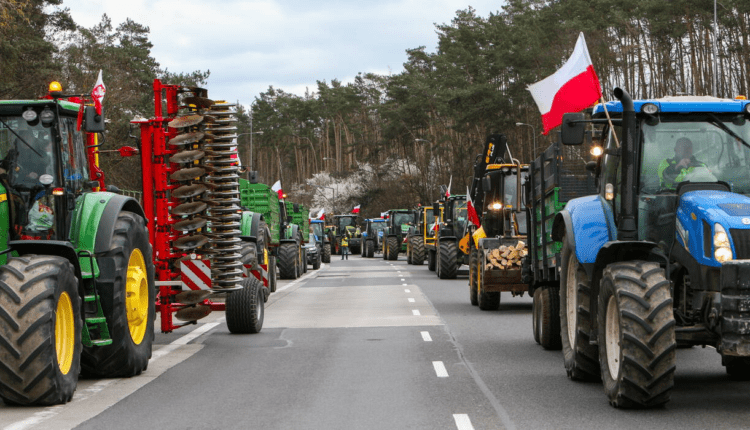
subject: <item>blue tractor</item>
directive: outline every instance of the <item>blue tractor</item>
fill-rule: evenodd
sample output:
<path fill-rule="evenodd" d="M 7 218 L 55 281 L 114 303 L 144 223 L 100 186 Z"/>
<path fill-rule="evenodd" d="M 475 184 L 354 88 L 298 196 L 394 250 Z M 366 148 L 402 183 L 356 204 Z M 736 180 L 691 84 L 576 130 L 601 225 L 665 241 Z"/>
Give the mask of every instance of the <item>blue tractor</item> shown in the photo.
<path fill-rule="evenodd" d="M 562 144 L 579 145 L 587 139 L 587 126 L 601 132 L 603 155 L 596 161 L 589 162 L 587 168 L 595 174 L 599 193 L 570 200 L 553 222 L 553 239 L 561 242 L 560 326 L 566 371 L 573 380 L 602 379 L 610 404 L 616 407 L 648 408 L 668 403 L 673 385 L 677 347 L 698 345 L 715 347 L 730 378 L 745 379 L 750 378 L 750 175 L 750 101 L 689 96 L 633 101 L 626 91 L 618 88 L 613 92 L 618 101 L 596 106 L 588 119 L 583 113 L 565 114 L 561 128 Z"/>

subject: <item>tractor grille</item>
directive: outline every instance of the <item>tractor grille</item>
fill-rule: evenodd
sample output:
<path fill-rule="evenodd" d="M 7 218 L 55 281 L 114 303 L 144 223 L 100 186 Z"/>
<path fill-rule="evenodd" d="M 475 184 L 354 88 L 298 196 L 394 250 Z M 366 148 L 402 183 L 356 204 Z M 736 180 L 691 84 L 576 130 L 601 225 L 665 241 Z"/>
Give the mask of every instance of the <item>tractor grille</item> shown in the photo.
<path fill-rule="evenodd" d="M 730 229 L 730 233 L 734 244 L 735 252 L 735 259 L 750 259 L 750 229 Z"/>

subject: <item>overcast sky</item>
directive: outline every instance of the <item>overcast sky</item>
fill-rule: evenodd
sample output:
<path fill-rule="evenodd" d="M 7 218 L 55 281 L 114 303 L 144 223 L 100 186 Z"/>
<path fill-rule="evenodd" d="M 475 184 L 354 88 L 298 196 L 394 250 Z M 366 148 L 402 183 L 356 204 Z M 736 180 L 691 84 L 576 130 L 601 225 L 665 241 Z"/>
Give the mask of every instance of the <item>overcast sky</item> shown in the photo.
<path fill-rule="evenodd" d="M 315 92 L 317 80 L 350 82 L 359 73 L 395 74 L 402 71 L 407 49 L 426 46 L 428 52 L 435 52 L 437 41 L 434 24 L 450 23 L 457 10 L 473 7 L 481 17 L 500 10 L 502 0 L 238 0 L 63 0 L 63 7 L 68 7 L 76 23 L 89 28 L 100 22 L 103 14 L 107 13 L 115 27 L 129 18 L 149 28 L 153 57 L 165 68 L 172 72 L 211 71 L 207 87 L 212 98 L 235 100 L 247 105 L 270 86 L 303 96 L 306 88 Z"/>

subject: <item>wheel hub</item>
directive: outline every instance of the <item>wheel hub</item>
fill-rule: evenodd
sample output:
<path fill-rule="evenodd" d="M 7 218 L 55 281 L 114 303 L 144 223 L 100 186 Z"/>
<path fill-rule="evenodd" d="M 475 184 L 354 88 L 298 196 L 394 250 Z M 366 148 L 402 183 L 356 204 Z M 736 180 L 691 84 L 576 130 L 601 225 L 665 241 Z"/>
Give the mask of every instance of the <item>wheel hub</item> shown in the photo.
<path fill-rule="evenodd" d="M 606 314 L 606 325 L 605 327 L 607 364 L 611 378 L 615 381 L 619 374 L 621 362 L 620 327 L 618 315 L 617 302 L 614 295 L 608 299 Z"/>
<path fill-rule="evenodd" d="M 145 261 L 141 252 L 139 249 L 134 249 L 130 256 L 128 264 L 126 290 L 126 299 L 127 317 L 130 334 L 132 339 L 135 344 L 140 344 L 144 338 L 147 326 L 149 302 L 147 271 Z"/>

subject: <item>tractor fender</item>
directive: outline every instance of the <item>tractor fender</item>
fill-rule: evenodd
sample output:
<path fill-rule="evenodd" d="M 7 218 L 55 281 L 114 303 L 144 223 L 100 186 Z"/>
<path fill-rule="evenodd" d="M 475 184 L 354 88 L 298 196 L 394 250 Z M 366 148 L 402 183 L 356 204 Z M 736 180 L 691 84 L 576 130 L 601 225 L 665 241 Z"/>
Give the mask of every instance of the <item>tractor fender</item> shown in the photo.
<path fill-rule="evenodd" d="M 44 255 L 50 255 L 59 256 L 67 259 L 73 264 L 76 276 L 79 280 L 83 280 L 81 267 L 76 250 L 70 242 L 53 240 L 19 240 L 19 241 L 9 241 L 9 247 L 11 251 L 19 256 L 30 254 L 40 254 L 40 249 Z"/>
<path fill-rule="evenodd" d="M 134 198 L 108 192 L 93 192 L 84 194 L 77 200 L 73 218 L 70 237 L 77 250 L 86 250 L 94 254 L 106 252 L 110 247 L 118 214 L 122 211 L 131 212 L 145 218 L 144 210 Z"/>
<path fill-rule="evenodd" d="M 241 236 L 240 236 L 243 241 L 250 241 L 254 242 L 258 236 L 258 230 L 260 223 L 260 221 L 264 219 L 262 214 L 257 212 L 247 211 L 243 211 L 242 216 L 240 228 L 241 232 Z"/>
<path fill-rule="evenodd" d="M 552 239 L 562 241 L 563 233 L 571 239 L 577 259 L 585 266 L 595 262 L 599 251 L 606 242 L 616 240 L 616 229 L 613 215 L 608 203 L 601 196 L 595 195 L 570 200 L 562 211 L 555 216 L 552 229 Z"/>

